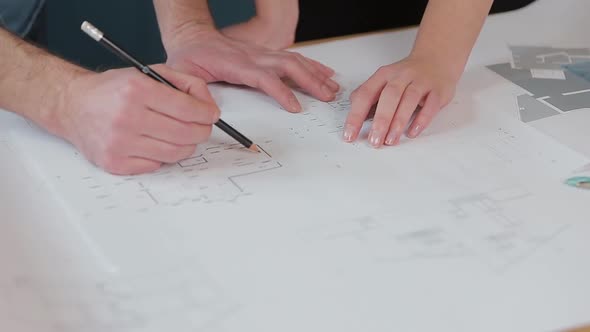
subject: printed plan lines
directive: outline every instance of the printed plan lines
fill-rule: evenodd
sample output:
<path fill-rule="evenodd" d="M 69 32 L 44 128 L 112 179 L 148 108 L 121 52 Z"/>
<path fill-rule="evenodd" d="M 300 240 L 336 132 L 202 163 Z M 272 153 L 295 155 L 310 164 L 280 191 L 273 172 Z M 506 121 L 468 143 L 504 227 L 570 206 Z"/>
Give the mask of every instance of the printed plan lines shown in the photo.
<path fill-rule="evenodd" d="M 540 247 L 546 245 L 558 234 L 569 226 L 564 222 L 548 222 L 537 219 L 527 219 L 515 217 L 513 212 L 522 204 L 533 198 L 531 194 L 522 188 L 506 188 L 488 192 L 455 198 L 443 204 L 441 208 L 427 213 L 418 213 L 410 217 L 393 214 L 385 214 L 359 217 L 347 220 L 323 223 L 304 229 L 300 232 L 302 240 L 312 246 L 330 245 L 340 247 L 353 247 L 365 253 L 371 259 L 380 264 L 402 263 L 420 260 L 445 259 L 467 259 L 474 263 L 489 267 L 493 271 L 500 272 L 523 261 Z"/>
<path fill-rule="evenodd" d="M 569 112 L 589 108 L 590 102 L 590 82 L 588 78 L 590 58 L 590 49 L 559 49 L 548 47 L 520 46 L 511 46 L 512 62 L 488 66 L 489 69 L 527 91 L 528 93 L 517 96 L 519 118 L 526 123 L 563 114 Z"/>
<path fill-rule="evenodd" d="M 174 165 L 167 166 L 152 174 L 126 177 L 114 183 L 105 182 L 97 183 L 90 176 L 82 179 L 90 184 L 87 189 L 94 190 L 96 199 L 104 201 L 104 209 L 112 209 L 121 208 L 120 203 L 129 204 L 128 195 L 133 195 L 137 201 L 137 210 L 148 211 L 151 205 L 175 206 L 204 203 L 234 202 L 241 196 L 250 194 L 247 189 L 240 184 L 240 179 L 256 174 L 267 172 L 283 167 L 280 163 L 276 161 L 265 151 L 261 153 L 253 153 L 243 148 L 240 144 L 220 143 L 203 145 L 193 157 L 181 161 Z"/>

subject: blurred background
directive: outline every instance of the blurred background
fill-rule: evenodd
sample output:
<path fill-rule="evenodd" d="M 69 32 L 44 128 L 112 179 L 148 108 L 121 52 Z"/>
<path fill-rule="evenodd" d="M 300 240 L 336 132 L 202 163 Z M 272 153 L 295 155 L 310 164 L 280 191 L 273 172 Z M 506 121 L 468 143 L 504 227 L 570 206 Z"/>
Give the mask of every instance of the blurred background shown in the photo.
<path fill-rule="evenodd" d="M 152 0 L 108 0 L 94 1 L 66 0 L 47 0 L 46 6 L 35 26 L 32 36 L 37 42 L 47 47 L 53 52 L 71 61 L 92 69 L 105 69 L 123 66 L 122 62 L 89 38 L 80 31 L 81 22 L 87 19 L 145 63 L 157 63 L 165 61 L 165 53 L 161 43 Z M 301 41 L 418 24 L 427 0 L 394 1 L 390 0 L 300 0 L 301 11 L 300 24 L 297 31 L 297 40 Z M 254 0 L 210 0 L 209 3 L 218 28 L 249 20 L 255 13 Z M 523 7 L 535 0 L 495 0 L 493 12 L 505 11 Z"/>
<path fill-rule="evenodd" d="M 69 0 L 47 0 L 45 9 L 41 15 L 34 30 L 34 38 L 53 52 L 81 65 L 94 69 L 104 69 L 123 66 L 122 62 L 80 31 L 80 25 L 84 20 L 88 20 L 102 30 L 115 41 L 119 43 L 132 54 L 140 58 L 143 62 L 151 64 L 165 61 L 165 53 L 160 40 L 160 36 L 152 1 L 148 0 L 111 0 L 91 1 Z M 250 0 L 214 0 L 209 2 L 217 24 L 220 27 L 247 20 L 255 14 L 254 2 Z"/>

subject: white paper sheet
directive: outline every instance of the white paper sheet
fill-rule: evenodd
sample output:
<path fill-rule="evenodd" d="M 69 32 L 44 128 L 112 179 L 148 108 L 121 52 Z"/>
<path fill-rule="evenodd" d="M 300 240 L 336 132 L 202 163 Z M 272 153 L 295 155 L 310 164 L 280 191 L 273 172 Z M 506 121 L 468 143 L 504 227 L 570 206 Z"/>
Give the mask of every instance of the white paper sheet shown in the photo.
<path fill-rule="evenodd" d="M 54 331 L 129 331 L 159 331 L 165 326 L 180 331 L 277 331 L 326 330 L 357 331 L 424 330 L 435 326 L 448 331 L 470 330 L 479 319 L 485 319 L 487 310 L 495 310 L 497 319 L 475 329 L 481 331 L 532 330 L 546 326 L 544 320 L 510 319 L 513 307 L 499 305 L 508 299 L 498 289 L 522 290 L 530 287 L 518 280 L 518 274 L 542 270 L 541 258 L 554 256 L 561 240 L 570 236 L 588 217 L 580 213 L 588 196 L 563 184 L 563 176 L 589 160 L 520 122 L 471 98 L 467 88 L 417 141 L 403 140 L 401 146 L 374 150 L 362 140 L 352 145 L 341 142 L 342 125 L 348 108 L 347 95 L 355 85 L 344 79 L 346 89 L 335 103 L 326 104 L 301 96 L 306 112 L 295 115 L 280 110 L 270 99 L 244 89 L 216 88 L 214 92 L 222 107 L 224 118 L 259 143 L 266 152 L 257 155 L 244 150 L 219 132 L 191 158 L 152 174 L 133 177 L 113 177 L 92 166 L 69 145 L 27 125 L 15 129 L 10 140 L 31 169 L 49 187 L 91 244 L 85 244 L 105 277 L 48 280 L 28 275 L 9 280 L 10 297 L 32 296 L 50 298 L 51 314 L 14 325 L 26 332 L 29 326 L 54 326 Z M 474 318 L 464 322 L 458 313 Z M 552 323 L 567 324 L 556 317 Z M 444 304 L 453 297 L 452 307 Z M 407 313 L 401 317 L 391 312 Z"/>
<path fill-rule="evenodd" d="M 582 0 L 539 0 L 525 10 L 490 18 L 452 104 L 439 115 L 423 138 L 375 152 L 362 141 L 353 145 L 342 144 L 339 135 L 345 111 L 305 99 L 307 114 L 288 115 L 267 97 L 237 89 L 215 91 L 226 119 L 262 146 L 268 154 L 253 156 L 234 149 L 222 150 L 234 142 L 216 131 L 211 144 L 201 147 L 195 158 L 169 167 L 157 174 L 126 179 L 103 174 L 85 161 L 69 146 L 25 125 L 14 128 L 10 141 L 32 173 L 30 183 L 40 181 L 70 216 L 69 221 L 47 219 L 14 224 L 0 232 L 2 271 L 0 281 L 0 331 L 103 332 L 210 331 L 214 332 L 339 331 L 345 332 L 436 331 L 553 331 L 587 322 L 590 309 L 589 192 L 563 185 L 563 179 L 589 161 L 522 123 L 516 115 L 515 97 L 524 93 L 482 66 L 509 60 L 506 43 L 582 45 L 587 40 L 586 25 L 590 3 Z M 415 29 L 305 48 L 303 52 L 338 69 L 349 88 L 369 76 L 380 66 L 402 58 L 411 49 Z M 534 122 L 564 134 L 572 127 L 567 122 L 551 123 L 549 118 Z M 575 117 L 576 135 L 571 138 L 583 146 L 586 133 L 582 117 Z"/>

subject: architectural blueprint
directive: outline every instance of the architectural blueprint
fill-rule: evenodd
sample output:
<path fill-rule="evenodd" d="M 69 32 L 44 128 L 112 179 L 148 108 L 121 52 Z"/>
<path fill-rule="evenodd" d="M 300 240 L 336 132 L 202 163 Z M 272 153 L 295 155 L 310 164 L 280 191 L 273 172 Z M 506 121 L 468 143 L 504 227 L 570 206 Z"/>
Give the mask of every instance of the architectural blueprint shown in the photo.
<path fill-rule="evenodd" d="M 574 111 L 590 108 L 590 81 L 584 78 L 585 69 L 590 59 L 590 49 L 571 49 L 547 47 L 523 46 L 511 46 L 512 58 L 511 63 L 500 64 L 488 66 L 488 68 L 527 91 L 527 93 L 517 96 L 518 112 L 521 120 L 526 123 Z"/>
<path fill-rule="evenodd" d="M 72 146 L 15 117 L 5 123 L 0 117 L 0 138 L 9 153 L 0 154 L 0 165 L 10 165 L 0 182 L 4 205 L 0 205 L 0 331 L 5 332 L 393 332 L 520 332 L 563 331 L 588 323 L 590 303 L 590 221 L 589 159 L 570 149 L 574 140 L 588 146 L 587 57 L 590 0 L 538 0 L 522 10 L 489 16 L 452 100 L 417 140 L 403 138 L 399 146 L 375 150 L 366 143 L 366 128 L 359 142 L 344 144 L 340 135 L 350 104 L 347 95 L 380 67 L 405 58 L 411 52 L 417 29 L 406 29 L 308 46 L 297 51 L 334 68 L 344 89 L 336 101 L 324 104 L 297 92 L 305 111 L 297 115 L 283 111 L 275 101 L 261 93 L 237 87 L 211 86 L 226 121 L 264 148 L 265 153 L 251 154 L 215 128 L 210 141 L 199 146 L 194 156 L 150 174 L 125 178 L 106 174 L 80 156 Z M 511 58 L 505 43 L 557 46 L 531 49 L 513 47 L 515 57 Z M 18 209 L 36 211 L 22 214 L 9 214 Z M 558 134 L 572 138 L 565 145 Z M 484 66 L 505 62 L 492 68 L 499 76 Z"/>
<path fill-rule="evenodd" d="M 45 246 L 38 249 L 40 257 L 29 265 L 48 264 L 41 272 L 34 268 L 12 269 L 0 277 L 0 329 L 18 332 L 81 332 L 115 331 L 152 332 L 170 329 L 183 332 L 408 331 L 432 330 L 433 324 L 446 326 L 440 330 L 469 331 L 474 329 L 446 319 L 484 312 L 494 312 L 494 321 L 477 331 L 536 330 L 533 325 L 507 325 L 516 309 L 531 303 L 524 297 L 514 300 L 511 290 L 531 289 L 530 274 L 538 276 L 535 280 L 554 280 L 546 271 L 547 261 L 560 262 L 558 253 L 565 238 L 574 236 L 588 218 L 579 209 L 587 206 L 587 192 L 563 184 L 564 176 L 589 160 L 507 115 L 473 101 L 469 84 L 418 140 L 402 139 L 400 146 L 374 149 L 366 143 L 366 129 L 355 144 L 342 143 L 342 128 L 350 107 L 349 96 L 360 80 L 344 77 L 342 91 L 334 102 L 323 103 L 298 93 L 305 111 L 291 115 L 267 97 L 242 88 L 212 87 L 226 120 L 261 146 L 263 153 L 256 154 L 242 148 L 218 131 L 190 157 L 150 174 L 126 177 L 108 175 L 84 159 L 73 147 L 23 120 L 12 129 L 7 141 L 29 173 L 67 213 L 69 220 L 41 222 L 49 230 L 59 223 L 75 230 L 86 240 L 74 249 L 45 255 Z M 97 265 L 83 275 L 70 272 L 77 260 L 67 255 L 89 252 L 82 260 Z M 45 231 L 30 235 L 25 242 L 37 247 L 49 234 Z M 30 260 L 30 253 L 25 253 L 7 267 Z M 0 254 L 10 252 L 12 247 L 2 240 Z M 392 318 L 391 312 L 412 312 Z M 582 305 L 589 297 L 580 296 L 578 300 Z"/>

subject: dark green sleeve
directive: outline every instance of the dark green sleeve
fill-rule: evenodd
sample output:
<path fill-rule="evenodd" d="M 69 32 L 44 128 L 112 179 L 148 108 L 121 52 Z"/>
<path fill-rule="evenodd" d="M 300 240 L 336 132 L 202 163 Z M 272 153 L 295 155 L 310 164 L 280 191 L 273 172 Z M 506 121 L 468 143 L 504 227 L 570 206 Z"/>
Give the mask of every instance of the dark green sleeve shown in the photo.
<path fill-rule="evenodd" d="M 25 36 L 30 30 L 33 25 L 36 18 L 44 4 L 44 0 L 0 0 L 0 25 L 5 28 L 21 36 Z"/>

